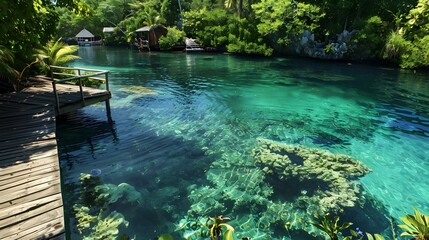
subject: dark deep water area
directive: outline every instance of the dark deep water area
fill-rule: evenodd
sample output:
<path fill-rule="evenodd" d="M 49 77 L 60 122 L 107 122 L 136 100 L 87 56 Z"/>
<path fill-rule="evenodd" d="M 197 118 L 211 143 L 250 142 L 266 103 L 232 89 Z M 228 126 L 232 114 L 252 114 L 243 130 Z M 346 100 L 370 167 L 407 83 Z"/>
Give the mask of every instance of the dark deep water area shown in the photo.
<path fill-rule="evenodd" d="M 225 215 L 233 219 L 229 224 L 235 228 L 236 240 L 246 236 L 255 239 L 312 239 L 309 234 L 319 233 L 309 224 L 314 215 L 326 210 L 340 216 L 342 221 L 351 221 L 363 231 L 390 236 L 390 216 L 397 219 L 415 208 L 429 214 L 429 78 L 426 74 L 376 66 L 282 58 L 251 58 L 225 55 L 148 52 L 142 53 L 130 50 L 100 47 L 81 47 L 78 52 L 81 58 L 72 65 L 81 67 L 110 70 L 109 80 L 112 97 L 111 101 L 112 121 L 108 121 L 104 104 L 93 105 L 58 119 L 57 128 L 65 209 L 68 223 L 68 234 L 71 239 L 82 239 L 97 230 L 86 229 L 79 233 L 73 208 L 87 206 L 91 215 L 99 218 L 100 223 L 117 213 L 119 233 L 139 239 L 153 239 L 168 232 L 178 239 L 208 239 L 200 236 L 207 216 Z M 326 156 L 348 156 L 369 169 L 368 173 L 357 176 L 351 175 L 352 167 L 335 165 L 335 171 L 315 162 L 307 166 L 316 153 Z M 282 167 L 266 162 L 276 154 L 266 149 L 271 144 L 280 146 L 277 155 L 289 159 Z M 285 146 L 300 146 L 304 152 L 311 148 L 313 156 L 288 152 Z M 82 174 L 90 174 L 93 169 L 101 169 L 101 175 L 89 177 L 84 185 L 79 180 Z M 330 199 L 342 207 L 330 206 L 326 199 Z M 99 204 L 88 205 L 88 201 L 95 200 Z M 290 166 L 294 166 L 295 170 L 286 171 Z M 340 169 L 345 174 L 336 176 Z"/>

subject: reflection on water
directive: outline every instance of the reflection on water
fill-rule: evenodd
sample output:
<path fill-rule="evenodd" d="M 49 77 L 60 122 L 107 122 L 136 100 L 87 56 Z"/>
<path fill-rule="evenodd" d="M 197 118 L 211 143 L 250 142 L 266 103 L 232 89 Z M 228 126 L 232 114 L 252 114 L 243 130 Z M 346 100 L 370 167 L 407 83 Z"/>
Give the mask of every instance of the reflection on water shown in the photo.
<path fill-rule="evenodd" d="M 429 134 L 429 81 L 425 75 L 369 66 L 282 58 L 251 58 L 222 55 L 196 55 L 156 53 L 139 53 L 122 49 L 91 47 L 79 49 L 82 59 L 74 64 L 83 67 L 109 69 L 113 98 L 111 102 L 113 123 L 106 121 L 104 105 L 88 107 L 59 121 L 57 132 L 64 184 L 65 206 L 69 215 L 69 233 L 72 239 L 80 239 L 72 209 L 74 204 L 82 203 L 82 191 L 79 181 L 80 173 L 90 173 L 92 169 L 101 169 L 100 180 L 111 188 L 99 187 L 95 192 L 111 201 L 103 210 L 120 212 L 129 223 L 128 228 L 120 224 L 119 232 L 142 239 L 152 239 L 164 233 L 170 233 L 178 239 L 182 236 L 192 236 L 194 240 L 200 235 L 207 216 L 224 215 L 231 217 L 237 236 L 264 239 L 309 239 L 308 234 L 316 231 L 309 223 L 325 198 L 343 202 L 344 209 L 328 208 L 343 219 L 352 222 L 363 231 L 389 233 L 389 215 L 397 218 L 416 207 L 428 213 L 429 183 L 429 149 L 427 145 Z M 345 179 L 338 175 L 334 185 L 342 189 L 338 195 L 332 194 L 328 179 L 337 175 L 330 164 L 314 165 L 289 155 L 290 164 L 312 169 L 290 179 L 286 173 L 269 174 L 266 164 L 257 163 L 254 152 L 262 146 L 259 138 L 281 144 L 293 144 L 351 156 L 372 169 L 367 175 Z M 358 192 L 359 198 L 347 203 L 354 192 Z M 98 215 L 100 209 L 92 206 L 90 214 Z M 290 222 L 288 233 L 283 226 Z"/>

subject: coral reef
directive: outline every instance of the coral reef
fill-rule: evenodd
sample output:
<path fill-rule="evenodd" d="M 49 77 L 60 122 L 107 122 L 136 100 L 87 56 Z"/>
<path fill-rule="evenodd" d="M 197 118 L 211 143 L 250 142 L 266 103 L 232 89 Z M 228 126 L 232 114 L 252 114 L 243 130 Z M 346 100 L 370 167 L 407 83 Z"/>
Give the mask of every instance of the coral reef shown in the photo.
<path fill-rule="evenodd" d="M 293 146 L 263 139 L 259 139 L 260 146 L 254 149 L 253 152 L 257 164 L 262 168 L 264 172 L 286 182 L 296 178 L 300 182 L 310 181 L 317 186 L 310 194 L 305 190 L 300 196 L 295 199 L 296 205 L 306 208 L 311 208 L 312 212 L 317 213 L 332 212 L 342 212 L 344 207 L 353 207 L 359 199 L 360 189 L 360 184 L 354 180 L 365 175 L 371 170 L 357 160 L 349 156 L 338 154 L 333 154 L 324 150 L 307 148 L 303 146 Z"/>
<path fill-rule="evenodd" d="M 95 201 L 98 195 L 94 190 L 96 186 L 103 184 L 102 179 L 98 176 L 93 176 L 90 174 L 85 173 L 81 173 L 79 178 L 80 182 L 80 191 L 79 202 L 83 205 L 90 207 L 94 206 L 96 201 Z"/>
<path fill-rule="evenodd" d="M 119 233 L 118 227 L 123 224 L 127 228 L 129 223 L 125 220 L 123 215 L 115 211 L 111 212 L 106 217 L 101 209 L 98 216 L 93 216 L 89 214 L 90 208 L 77 204 L 73 206 L 76 213 L 75 216 L 78 222 L 77 226 L 79 231 L 82 235 L 84 240 L 116 240 Z"/>
<path fill-rule="evenodd" d="M 109 184 L 98 185 L 94 189 L 97 195 L 96 201 L 101 203 L 108 204 L 114 203 L 121 199 L 123 203 L 132 203 L 134 202 L 141 203 L 141 193 L 137 191 L 134 187 L 126 183 L 120 183 L 119 185 Z"/>

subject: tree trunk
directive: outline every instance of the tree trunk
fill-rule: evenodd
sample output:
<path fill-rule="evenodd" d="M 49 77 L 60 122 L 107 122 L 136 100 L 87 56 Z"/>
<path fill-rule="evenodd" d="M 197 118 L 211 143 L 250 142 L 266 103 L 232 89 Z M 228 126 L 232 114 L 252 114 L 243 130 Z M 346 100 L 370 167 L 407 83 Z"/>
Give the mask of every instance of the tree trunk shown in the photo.
<path fill-rule="evenodd" d="M 241 16 L 243 8 L 243 0 L 239 0 L 238 4 L 237 13 L 239 18 L 241 18 Z"/>

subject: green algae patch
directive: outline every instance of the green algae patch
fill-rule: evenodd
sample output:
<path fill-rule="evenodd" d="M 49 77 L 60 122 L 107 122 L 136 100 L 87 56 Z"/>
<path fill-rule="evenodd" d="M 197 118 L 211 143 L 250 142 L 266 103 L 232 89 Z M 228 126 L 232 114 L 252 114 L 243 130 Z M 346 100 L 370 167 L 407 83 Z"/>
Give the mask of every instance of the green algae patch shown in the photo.
<path fill-rule="evenodd" d="M 146 87 L 140 86 L 128 86 L 120 89 L 121 91 L 133 94 L 137 94 L 150 95 L 156 94 L 158 93 L 154 90 Z"/>
<path fill-rule="evenodd" d="M 346 155 L 340 154 L 334 154 L 325 150 L 285 144 L 263 139 L 258 139 L 260 145 L 253 150 L 253 155 L 257 164 L 266 174 L 274 177 L 283 182 L 286 190 L 289 183 L 298 183 L 301 185 L 311 185 L 312 189 L 303 189 L 300 195 L 295 198 L 294 202 L 299 206 L 305 207 L 311 210 L 314 214 L 318 213 L 333 212 L 342 212 L 345 207 L 354 207 L 360 198 L 361 188 L 361 184 L 356 180 L 361 177 L 370 172 L 371 170 L 358 160 Z"/>

